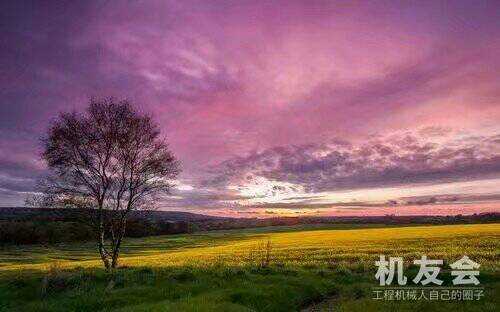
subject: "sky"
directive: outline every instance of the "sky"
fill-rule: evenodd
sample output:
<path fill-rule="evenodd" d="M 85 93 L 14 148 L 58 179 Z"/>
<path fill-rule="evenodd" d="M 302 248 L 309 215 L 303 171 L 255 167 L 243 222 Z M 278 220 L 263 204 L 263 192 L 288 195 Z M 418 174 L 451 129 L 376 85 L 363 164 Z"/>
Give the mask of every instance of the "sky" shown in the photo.
<path fill-rule="evenodd" d="M 22 206 L 27 195 L 32 193 L 37 179 L 48 172 L 40 156 L 40 138 L 46 133 L 48 123 L 61 112 L 82 111 L 92 97 L 113 97 L 130 100 L 140 112 L 152 115 L 184 168 L 171 195 L 162 197 L 160 209 L 246 217 L 311 215 L 462 214 L 500 211 L 500 2 L 496 1 L 218 1 L 5 1 L 0 4 L 0 188 L 0 206 Z"/>

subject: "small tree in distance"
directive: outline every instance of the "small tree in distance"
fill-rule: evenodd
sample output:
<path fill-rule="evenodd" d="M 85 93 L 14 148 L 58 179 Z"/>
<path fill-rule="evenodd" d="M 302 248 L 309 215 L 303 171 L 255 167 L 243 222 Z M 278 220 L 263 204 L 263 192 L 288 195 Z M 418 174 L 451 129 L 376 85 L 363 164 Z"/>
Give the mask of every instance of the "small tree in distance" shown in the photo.
<path fill-rule="evenodd" d="M 47 163 L 50 173 L 40 185 L 44 205 L 78 208 L 75 213 L 85 212 L 85 222 L 90 225 L 95 234 L 99 253 L 106 269 L 115 268 L 118 263 L 121 243 L 126 231 L 127 219 L 131 211 L 151 208 L 158 196 L 169 192 L 173 186 L 172 181 L 180 172 L 179 163 L 170 151 L 165 141 L 161 138 L 159 129 L 149 116 L 141 115 L 126 101 L 117 102 L 112 98 L 98 100 L 93 99 L 84 113 L 63 113 L 50 126 L 47 137 L 43 139 L 43 158 Z"/>

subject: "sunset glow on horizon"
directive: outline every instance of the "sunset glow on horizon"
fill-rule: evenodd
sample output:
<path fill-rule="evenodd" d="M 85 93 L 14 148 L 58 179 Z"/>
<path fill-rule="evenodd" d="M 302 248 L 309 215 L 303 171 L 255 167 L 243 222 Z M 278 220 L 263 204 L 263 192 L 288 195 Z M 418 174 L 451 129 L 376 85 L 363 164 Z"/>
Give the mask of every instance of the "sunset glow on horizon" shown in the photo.
<path fill-rule="evenodd" d="M 58 113 L 83 110 L 92 96 L 111 96 L 128 99 L 142 112 L 152 115 L 182 166 L 183 171 L 172 194 L 161 199 L 160 209 L 239 217 L 387 215 L 447 215 L 500 212 L 500 3 L 496 1 L 312 1 L 156 1 L 139 2 L 101 1 L 37 3 L 12 2 L 3 4 L 2 19 L 7 30 L 0 52 L 0 206 L 23 206 L 26 196 L 33 193 L 36 181 L 48 171 L 39 156 L 39 139 Z"/>

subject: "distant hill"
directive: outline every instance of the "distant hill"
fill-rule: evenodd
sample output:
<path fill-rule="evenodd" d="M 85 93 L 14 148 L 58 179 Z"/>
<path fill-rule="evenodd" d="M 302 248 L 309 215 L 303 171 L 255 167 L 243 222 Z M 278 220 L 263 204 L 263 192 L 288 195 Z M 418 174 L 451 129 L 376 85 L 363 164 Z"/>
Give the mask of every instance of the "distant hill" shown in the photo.
<path fill-rule="evenodd" d="M 81 210 L 71 209 L 45 208 L 13 207 L 0 207 L 0 220 L 7 221 L 24 221 L 28 220 L 47 221 L 73 221 L 77 219 L 75 216 L 84 211 Z M 166 211 L 153 210 L 149 211 L 135 211 L 131 213 L 131 218 L 143 218 L 152 221 L 177 221 L 196 222 L 224 220 L 231 219 L 229 218 L 203 215 L 188 212 Z"/>

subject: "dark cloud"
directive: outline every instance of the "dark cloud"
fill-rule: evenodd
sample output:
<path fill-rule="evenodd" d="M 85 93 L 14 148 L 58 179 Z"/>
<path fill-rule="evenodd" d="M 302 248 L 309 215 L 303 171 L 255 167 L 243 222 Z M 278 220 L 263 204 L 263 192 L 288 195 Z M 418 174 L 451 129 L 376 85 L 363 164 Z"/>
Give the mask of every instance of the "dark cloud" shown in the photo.
<path fill-rule="evenodd" d="M 237 208 L 248 207 L 255 209 L 287 209 L 291 210 L 298 209 L 319 209 L 340 208 L 344 210 L 358 210 L 366 208 L 389 207 L 398 207 L 412 206 L 458 204 L 470 204 L 484 202 L 496 202 L 500 201 L 500 194 L 480 194 L 476 195 L 452 194 L 444 194 L 428 196 L 418 196 L 404 197 L 383 202 L 354 201 L 344 202 L 332 201 L 330 202 L 318 203 L 313 200 L 301 200 L 294 202 L 265 203 L 249 205 L 232 205 Z M 224 205 L 224 202 L 220 202 L 219 205 Z M 322 199 L 325 200 L 324 196 Z"/>
<path fill-rule="evenodd" d="M 498 194 L 469 194 L 471 195 L 463 194 L 445 194 L 429 196 L 417 196 L 407 197 L 401 198 L 401 204 L 412 205 L 425 205 L 441 203 L 462 203 L 481 202 L 496 201 L 500 201 L 500 193 Z"/>
<path fill-rule="evenodd" d="M 484 137 L 472 141 L 468 139 L 458 139 L 444 143 L 434 143 L 411 134 L 390 136 L 369 141 L 359 145 L 315 144 L 276 147 L 259 152 L 254 152 L 244 157 L 237 157 L 223 162 L 213 170 L 217 177 L 205 183 L 225 184 L 238 183 L 244 175 L 262 176 L 272 181 L 287 182 L 302 186 L 306 191 L 315 192 L 407 185 L 418 183 L 434 184 L 452 181 L 463 181 L 496 177 L 500 176 L 500 144 L 496 142 L 496 136 Z"/>
<path fill-rule="evenodd" d="M 35 157 L 33 157 L 33 151 L 19 143 L 13 144 L 0 140 L 0 187 L 4 192 L 1 198 L 5 198 L 9 197 L 9 200 L 17 196 L 17 203 L 18 205 L 24 196 L 22 193 L 27 192 L 32 192 L 36 183 L 36 179 L 46 172 L 44 165 Z"/>
<path fill-rule="evenodd" d="M 174 191 L 173 195 L 162 199 L 161 203 L 163 207 L 192 207 L 215 208 L 219 208 L 222 206 L 226 206 L 237 205 L 235 204 L 231 204 L 238 201 L 250 199 L 247 197 L 239 195 L 234 191 L 225 190 L 203 189 L 199 189 L 187 191 L 182 191 L 178 190 Z"/>
<path fill-rule="evenodd" d="M 3 175 L 18 178 L 33 178 L 45 173 L 45 170 L 41 164 L 36 161 L 30 154 L 26 155 L 8 154 L 8 151 L 0 150 L 0 171 Z"/>

